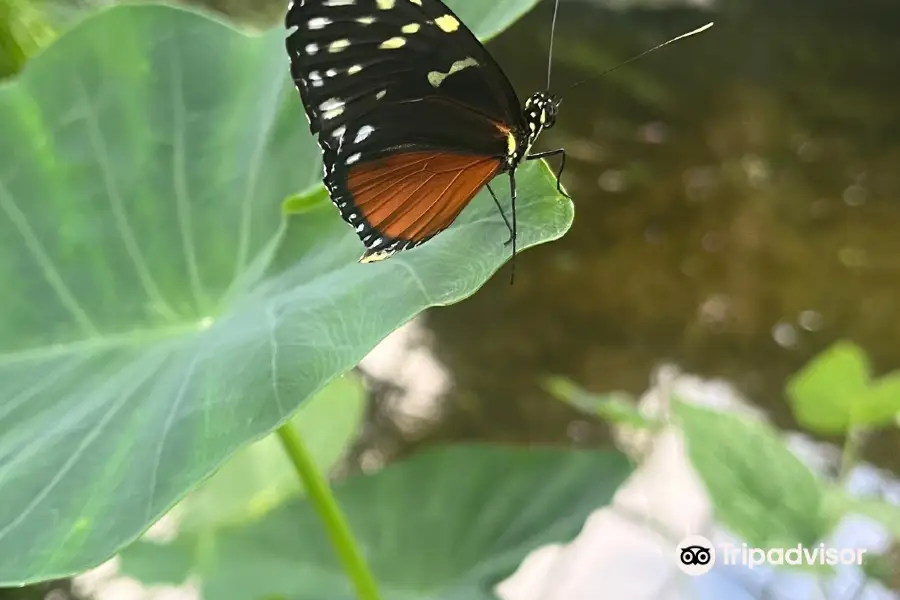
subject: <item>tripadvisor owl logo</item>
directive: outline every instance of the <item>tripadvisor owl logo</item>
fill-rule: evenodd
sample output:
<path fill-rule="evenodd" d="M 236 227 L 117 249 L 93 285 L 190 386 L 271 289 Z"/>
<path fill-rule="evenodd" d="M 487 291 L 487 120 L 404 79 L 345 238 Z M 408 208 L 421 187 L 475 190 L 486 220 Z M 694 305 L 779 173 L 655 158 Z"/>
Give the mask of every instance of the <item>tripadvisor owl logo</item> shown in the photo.
<path fill-rule="evenodd" d="M 706 574 L 712 569 L 716 561 L 715 549 L 711 541 L 702 536 L 695 535 L 689 536 L 681 541 L 676 548 L 676 564 L 684 573 L 694 576 Z"/>

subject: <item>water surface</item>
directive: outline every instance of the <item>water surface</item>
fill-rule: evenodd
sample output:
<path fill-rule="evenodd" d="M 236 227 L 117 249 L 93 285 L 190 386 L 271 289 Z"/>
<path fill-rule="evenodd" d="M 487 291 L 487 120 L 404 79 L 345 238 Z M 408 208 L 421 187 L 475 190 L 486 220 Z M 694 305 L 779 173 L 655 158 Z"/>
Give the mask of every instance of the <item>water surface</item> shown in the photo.
<path fill-rule="evenodd" d="M 596 3 L 562 2 L 552 88 L 564 96 L 557 127 L 543 136 L 541 148 L 566 146 L 570 157 L 563 179 L 577 206 L 574 227 L 563 239 L 520 255 L 514 287 L 503 271 L 469 301 L 429 312 L 427 322 L 437 333 L 438 351 L 457 379 L 450 412 L 437 437 L 561 442 L 570 435 L 572 414 L 542 391 L 538 378 L 547 373 L 568 375 L 592 390 L 645 390 L 653 366 L 667 360 L 702 376 L 727 378 L 784 426 L 792 425 L 783 390 L 786 378 L 827 345 L 845 337 L 863 346 L 880 372 L 900 366 L 900 5 L 891 2 L 755 0 L 722 2 L 703 10 L 682 8 L 610 10 Z M 544 86 L 551 4 L 547 1 L 489 46 L 523 97 Z M 565 86 L 603 70 L 651 46 L 714 19 L 715 28 L 568 91 Z M 897 435 L 877 438 L 869 451 L 874 462 L 900 470 Z M 590 429 L 579 433 L 587 442 L 603 434 Z"/>

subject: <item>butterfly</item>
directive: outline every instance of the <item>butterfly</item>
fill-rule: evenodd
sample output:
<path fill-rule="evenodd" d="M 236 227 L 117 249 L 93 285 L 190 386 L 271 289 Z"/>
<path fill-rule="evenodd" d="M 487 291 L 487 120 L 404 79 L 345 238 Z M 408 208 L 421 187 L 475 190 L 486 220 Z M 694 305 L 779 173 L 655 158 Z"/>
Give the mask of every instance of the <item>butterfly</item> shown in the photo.
<path fill-rule="evenodd" d="M 352 227 L 366 248 L 359 262 L 375 262 L 422 244 L 449 227 L 482 188 L 487 187 L 506 225 L 515 258 L 517 234 L 516 201 L 516 169 L 525 161 L 561 155 L 556 188 L 564 194 L 558 180 L 566 162 L 564 149 L 532 153 L 532 147 L 540 134 L 555 125 L 560 99 L 547 92 L 537 92 L 521 104 L 509 80 L 492 56 L 460 19 L 441 0 L 293 0 L 285 20 L 291 74 L 303 102 L 312 134 L 317 138 L 324 165 L 324 183 L 342 218 Z M 511 219 L 507 217 L 489 182 L 504 172 L 509 178 Z"/>

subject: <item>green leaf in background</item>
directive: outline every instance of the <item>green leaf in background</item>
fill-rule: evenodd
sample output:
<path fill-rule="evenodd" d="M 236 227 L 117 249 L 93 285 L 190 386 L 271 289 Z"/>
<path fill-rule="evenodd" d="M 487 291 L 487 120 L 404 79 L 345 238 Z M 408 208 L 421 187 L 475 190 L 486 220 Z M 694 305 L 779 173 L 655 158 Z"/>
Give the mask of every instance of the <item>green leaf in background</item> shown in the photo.
<path fill-rule="evenodd" d="M 18 72 L 24 65 L 28 58 L 41 48 L 49 44 L 56 34 L 50 18 L 45 13 L 44 6 L 29 0 L 0 0 L 0 80 Z"/>
<path fill-rule="evenodd" d="M 314 210 L 327 205 L 331 202 L 330 198 L 324 187 L 320 187 L 317 192 L 309 192 L 294 194 L 285 199 L 281 206 L 283 214 L 287 216 L 298 215 Z"/>
<path fill-rule="evenodd" d="M 252 38 L 200 14 L 167 6 L 117 5 L 82 21 L 27 64 L 19 77 L 0 87 L 0 280 L 6 282 L 0 305 L 0 584 L 17 584 L 69 575 L 100 563 L 135 538 L 240 447 L 277 427 L 304 401 L 355 364 L 382 338 L 428 306 L 453 303 L 473 293 L 507 260 L 506 231 L 487 193 L 478 197 L 450 230 L 418 249 L 379 264 L 357 265 L 363 247 L 330 205 L 283 220 L 281 202 L 319 181 L 321 165 L 298 98 L 289 81 L 283 29 Z M 572 223 L 572 204 L 559 196 L 545 164 L 533 164 L 520 172 L 522 248 L 561 236 Z M 488 4 L 451 1 L 478 34 L 495 33 L 534 4 L 534 0 L 499 0 Z"/>
<path fill-rule="evenodd" d="M 835 525 L 848 514 L 862 515 L 879 523 L 889 532 L 894 539 L 900 542 L 900 507 L 878 498 L 853 496 L 837 485 L 832 485 L 826 488 L 826 510 Z"/>
<path fill-rule="evenodd" d="M 889 374 L 876 379 L 872 384 L 859 411 L 860 415 L 859 420 L 872 427 L 889 427 L 900 419 L 900 371 L 894 371 Z"/>
<path fill-rule="evenodd" d="M 290 498 L 304 492 L 293 467 L 277 437 L 270 435 L 236 452 L 223 467 L 189 494 L 176 508 L 179 531 L 192 531 L 218 527 L 258 518 Z M 328 472 L 344 454 L 356 437 L 364 415 L 366 404 L 365 391 L 357 376 L 348 374 L 331 382 L 328 386 L 300 407 L 289 422 L 297 431 L 320 471 Z"/>
<path fill-rule="evenodd" d="M 205 554 L 202 541 L 208 539 L 214 544 L 214 538 L 200 534 L 189 536 L 183 536 L 169 543 L 164 544 L 148 541 L 138 541 L 127 547 L 121 554 L 121 570 L 130 576 L 148 586 L 163 585 L 176 586 L 185 583 L 195 563 L 201 563 Z"/>
<path fill-rule="evenodd" d="M 492 587 L 513 572 L 528 553 L 544 543 L 568 541 L 580 530 L 589 513 L 607 504 L 631 470 L 627 459 L 619 453 L 480 446 L 461 446 L 426 450 L 373 475 L 352 477 L 337 485 L 335 492 L 380 584 L 383 600 L 493 600 Z M 272 594 L 307 600 L 350 600 L 354 597 L 311 506 L 299 500 L 285 505 L 254 524 L 221 530 L 201 564 L 191 565 L 201 582 L 203 597 L 219 600 L 252 600 Z M 135 575 L 154 569 L 129 559 L 122 563 L 126 573 Z"/>
<path fill-rule="evenodd" d="M 870 366 L 863 350 L 850 342 L 838 342 L 812 360 L 788 382 L 787 391 L 794 415 L 800 425 L 815 433 L 827 435 L 842 434 L 857 426 L 879 427 L 889 426 L 900 412 L 900 373 L 893 373 L 874 382 L 870 381 Z"/>
<path fill-rule="evenodd" d="M 817 433 L 845 433 L 851 425 L 850 410 L 855 399 L 864 396 L 868 388 L 869 366 L 865 353 L 856 345 L 841 341 L 815 357 L 788 381 L 787 390 L 793 413 L 801 426 Z"/>
<path fill-rule="evenodd" d="M 633 397 L 623 392 L 614 392 L 603 394 L 594 394 L 586 391 L 570 380 L 562 377 L 550 377 L 545 380 L 544 385 L 545 389 L 554 396 L 582 413 L 597 417 L 616 425 L 623 425 L 638 429 L 658 429 L 663 423 L 645 416 L 640 412 Z"/>
<path fill-rule="evenodd" d="M 717 518 L 727 527 L 755 547 L 786 547 L 802 544 L 810 548 L 829 533 L 832 523 L 823 507 L 823 485 L 806 465 L 789 451 L 775 429 L 765 424 L 737 415 L 714 411 L 677 401 L 674 406 L 685 437 L 691 462 L 703 481 L 715 508 Z"/>

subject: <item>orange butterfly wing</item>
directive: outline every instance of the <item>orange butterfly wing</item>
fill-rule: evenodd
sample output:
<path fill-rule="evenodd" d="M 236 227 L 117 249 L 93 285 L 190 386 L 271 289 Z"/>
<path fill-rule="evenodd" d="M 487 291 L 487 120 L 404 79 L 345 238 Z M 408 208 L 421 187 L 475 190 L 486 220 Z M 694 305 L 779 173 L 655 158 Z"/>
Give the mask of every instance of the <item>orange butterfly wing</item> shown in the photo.
<path fill-rule="evenodd" d="M 383 158 L 355 165 L 349 169 L 346 186 L 360 215 L 375 232 L 371 235 L 384 237 L 385 241 L 373 246 L 384 248 L 388 241 L 410 242 L 413 246 L 422 243 L 450 226 L 479 190 L 501 170 L 502 163 L 500 158 L 452 153 L 445 151 L 414 151 L 397 153 Z M 370 250 L 362 257 L 361 262 L 369 262 L 389 257 L 393 252 L 381 250 Z"/>

